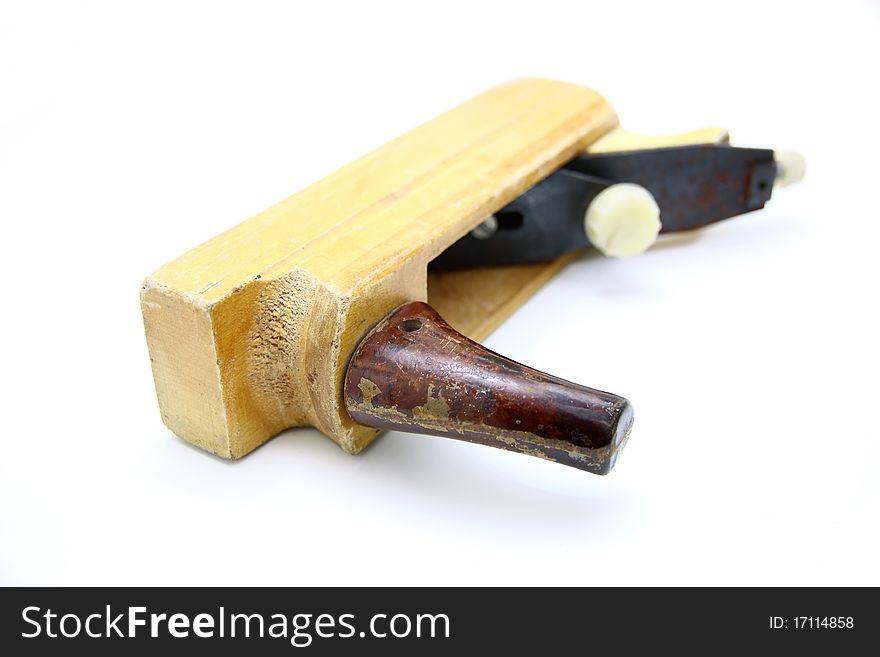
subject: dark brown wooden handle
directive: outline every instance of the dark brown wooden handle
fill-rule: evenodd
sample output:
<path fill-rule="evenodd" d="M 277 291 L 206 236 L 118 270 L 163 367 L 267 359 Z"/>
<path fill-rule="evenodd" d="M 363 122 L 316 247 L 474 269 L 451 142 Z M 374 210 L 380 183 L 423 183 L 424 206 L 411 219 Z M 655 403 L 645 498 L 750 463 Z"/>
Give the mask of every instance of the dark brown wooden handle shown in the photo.
<path fill-rule="evenodd" d="M 581 386 L 534 370 L 491 351 L 455 331 L 428 304 L 415 302 L 400 307 L 380 322 L 361 342 L 349 363 L 344 392 L 347 410 L 356 422 L 373 427 L 444 436 L 492 446 L 544 458 L 598 474 L 609 473 L 629 435 L 633 417 L 632 406 L 623 397 Z"/>

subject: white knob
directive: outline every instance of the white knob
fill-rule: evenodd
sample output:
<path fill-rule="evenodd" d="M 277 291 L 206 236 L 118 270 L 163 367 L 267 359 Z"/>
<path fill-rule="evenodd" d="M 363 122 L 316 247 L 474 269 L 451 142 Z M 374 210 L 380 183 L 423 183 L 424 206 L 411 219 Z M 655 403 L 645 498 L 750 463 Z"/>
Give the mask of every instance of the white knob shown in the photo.
<path fill-rule="evenodd" d="M 775 184 L 781 186 L 785 186 L 799 181 L 804 178 L 806 167 L 805 158 L 799 153 L 794 151 L 778 150 L 773 152 L 777 167 L 777 176 Z"/>
<path fill-rule="evenodd" d="M 636 255 L 645 251 L 655 242 L 661 228 L 660 209 L 650 192 L 640 185 L 629 183 L 619 183 L 606 188 L 595 197 L 588 207 L 585 214 L 585 230 L 591 244 L 605 255 L 618 258 Z"/>

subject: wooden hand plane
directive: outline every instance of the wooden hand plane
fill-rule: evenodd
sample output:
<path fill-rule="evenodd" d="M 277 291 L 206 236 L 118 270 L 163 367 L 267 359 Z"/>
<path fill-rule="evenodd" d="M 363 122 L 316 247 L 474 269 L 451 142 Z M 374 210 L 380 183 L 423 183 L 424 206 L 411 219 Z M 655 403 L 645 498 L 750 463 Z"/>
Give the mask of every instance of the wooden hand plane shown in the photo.
<path fill-rule="evenodd" d="M 804 161 L 794 154 L 729 146 L 726 131 L 713 129 L 659 139 L 623 131 L 609 102 L 591 89 L 549 80 L 521 79 L 493 88 L 404 135 L 271 208 L 187 252 L 146 278 L 140 296 L 161 415 L 166 425 L 182 438 L 225 458 L 239 458 L 288 427 L 314 426 L 352 455 L 362 450 L 385 428 L 450 437 L 538 456 L 602 475 L 612 468 L 632 429 L 633 410 L 627 399 L 541 373 L 480 346 L 482 339 L 583 249 L 592 248 L 617 258 L 647 250 L 660 233 L 689 230 L 764 207 L 774 187 L 802 177 Z"/>

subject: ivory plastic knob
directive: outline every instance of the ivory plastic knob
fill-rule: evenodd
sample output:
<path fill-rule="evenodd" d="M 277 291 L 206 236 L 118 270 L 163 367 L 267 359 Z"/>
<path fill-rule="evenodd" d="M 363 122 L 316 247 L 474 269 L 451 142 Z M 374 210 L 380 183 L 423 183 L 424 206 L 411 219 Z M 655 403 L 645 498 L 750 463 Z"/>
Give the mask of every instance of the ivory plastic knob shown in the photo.
<path fill-rule="evenodd" d="M 799 181 L 804 178 L 806 167 L 805 159 L 799 152 L 784 150 L 776 150 L 774 153 L 778 172 L 775 184 L 781 186 L 785 186 Z"/>
<path fill-rule="evenodd" d="M 584 221 L 587 236 L 591 244 L 606 256 L 621 258 L 640 254 L 649 248 L 656 240 L 661 228 L 660 209 L 650 192 L 640 185 L 629 183 L 619 183 L 606 188 L 595 197 L 586 210 Z"/>

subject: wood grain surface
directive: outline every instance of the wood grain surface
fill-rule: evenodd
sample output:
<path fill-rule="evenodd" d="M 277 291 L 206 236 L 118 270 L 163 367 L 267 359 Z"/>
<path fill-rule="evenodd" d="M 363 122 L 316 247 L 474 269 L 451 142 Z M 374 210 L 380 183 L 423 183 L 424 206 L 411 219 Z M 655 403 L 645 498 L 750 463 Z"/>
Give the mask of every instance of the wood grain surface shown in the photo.
<path fill-rule="evenodd" d="M 354 423 L 345 411 L 342 396 L 343 377 L 354 347 L 381 318 L 403 303 L 428 299 L 426 263 L 488 216 L 581 151 L 616 124 L 616 116 L 606 101 L 592 90 L 549 80 L 523 79 L 497 86 L 380 148 L 273 207 L 197 247 L 159 269 L 145 280 L 140 298 L 161 413 L 165 424 L 184 439 L 224 457 L 239 458 L 287 427 L 312 425 L 354 454 L 375 438 L 377 431 Z M 484 280 L 485 298 L 493 298 L 484 315 L 470 311 L 452 319 L 471 323 L 464 330 L 481 338 L 562 265 L 553 263 L 523 271 L 515 289 L 496 276 L 479 274 L 432 287 L 432 300 L 447 312 L 461 290 L 473 299 Z"/>

